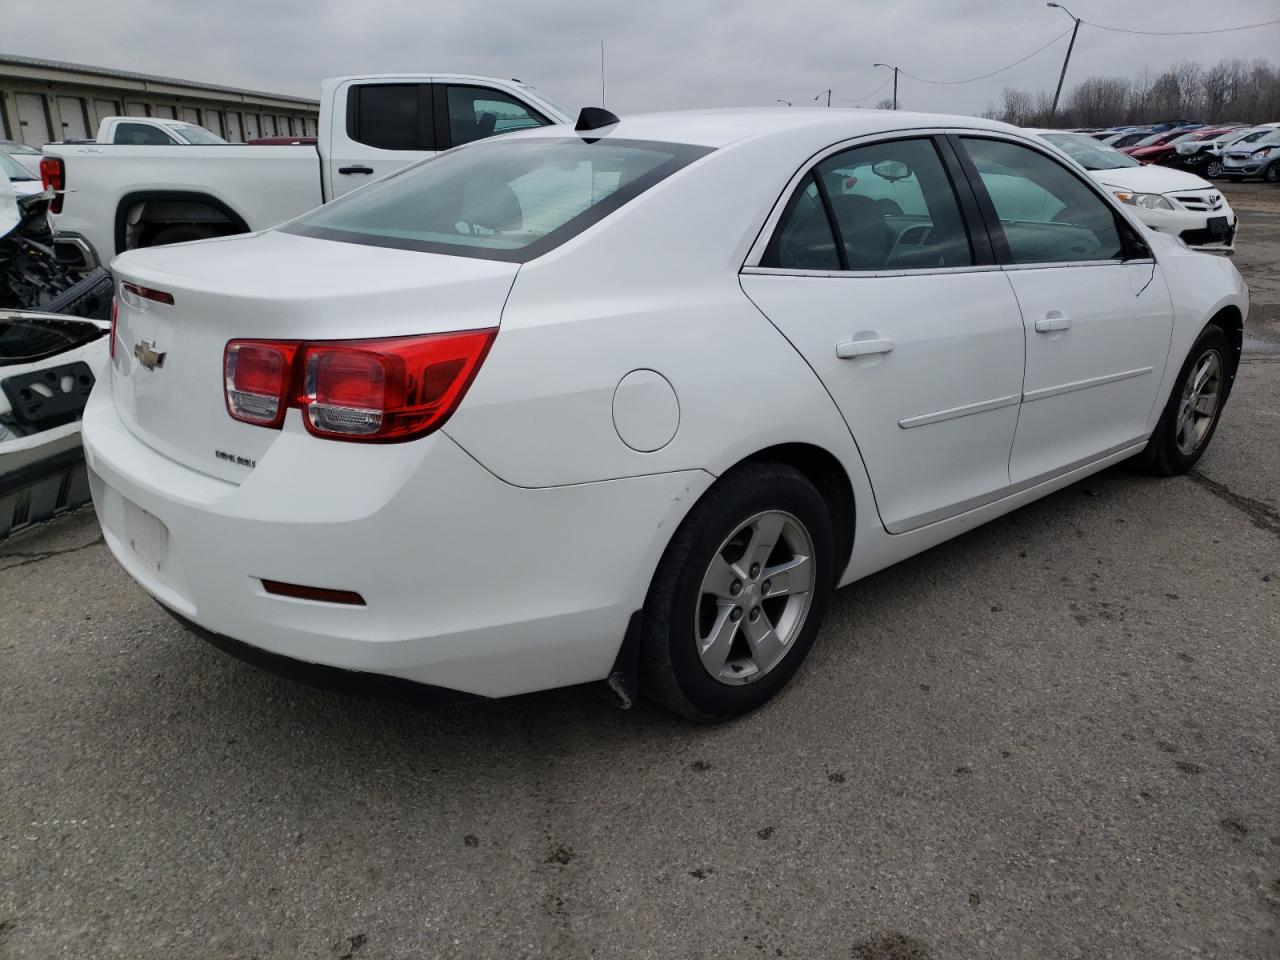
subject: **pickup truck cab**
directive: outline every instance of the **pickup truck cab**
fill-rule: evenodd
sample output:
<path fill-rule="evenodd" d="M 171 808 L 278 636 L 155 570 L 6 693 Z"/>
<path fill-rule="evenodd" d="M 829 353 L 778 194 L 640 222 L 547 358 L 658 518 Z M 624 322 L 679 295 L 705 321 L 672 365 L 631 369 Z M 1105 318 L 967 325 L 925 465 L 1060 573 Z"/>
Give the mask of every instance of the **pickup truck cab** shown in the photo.
<path fill-rule="evenodd" d="M 228 142 L 201 126 L 174 119 L 120 116 L 102 118 L 94 143 L 145 146 L 201 145 L 224 144 Z"/>
<path fill-rule="evenodd" d="M 532 127 L 573 121 L 568 110 L 522 82 L 462 75 L 382 74 L 325 80 L 322 89 L 318 144 L 302 146 L 253 146 L 223 143 L 159 145 L 109 142 L 46 145 L 41 168 L 45 185 L 59 192 L 52 209 L 59 260 L 80 270 L 107 264 L 124 250 L 262 230 L 293 218 L 354 189 L 443 150 L 489 136 Z M 165 127 L 189 126 L 175 121 L 161 121 Z"/>

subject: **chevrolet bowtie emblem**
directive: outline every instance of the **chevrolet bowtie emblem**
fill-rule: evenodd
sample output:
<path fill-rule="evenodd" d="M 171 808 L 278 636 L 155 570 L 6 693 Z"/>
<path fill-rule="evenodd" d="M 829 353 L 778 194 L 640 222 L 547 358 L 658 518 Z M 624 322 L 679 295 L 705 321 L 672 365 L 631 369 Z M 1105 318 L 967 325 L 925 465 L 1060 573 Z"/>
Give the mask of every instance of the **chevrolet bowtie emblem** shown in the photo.
<path fill-rule="evenodd" d="M 141 340 L 134 347 L 133 354 L 140 364 L 149 370 L 154 370 L 163 366 L 167 353 L 155 351 L 155 341 Z"/>

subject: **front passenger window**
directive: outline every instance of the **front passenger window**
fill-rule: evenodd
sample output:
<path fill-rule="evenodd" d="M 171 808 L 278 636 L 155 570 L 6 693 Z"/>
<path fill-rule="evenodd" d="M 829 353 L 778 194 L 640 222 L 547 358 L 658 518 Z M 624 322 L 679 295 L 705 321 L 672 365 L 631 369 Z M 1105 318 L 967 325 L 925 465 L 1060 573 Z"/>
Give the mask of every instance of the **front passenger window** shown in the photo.
<path fill-rule="evenodd" d="M 545 125 L 550 122 L 526 105 L 503 93 L 489 88 L 461 86 L 449 86 L 447 97 L 452 145 L 457 146 L 498 134 Z"/>
<path fill-rule="evenodd" d="M 1124 248 L 1114 211 L 1062 164 L 1028 147 L 1006 141 L 966 137 L 962 141 L 991 200 L 1002 227 L 1013 263 L 1022 264 L 1123 260 Z"/>

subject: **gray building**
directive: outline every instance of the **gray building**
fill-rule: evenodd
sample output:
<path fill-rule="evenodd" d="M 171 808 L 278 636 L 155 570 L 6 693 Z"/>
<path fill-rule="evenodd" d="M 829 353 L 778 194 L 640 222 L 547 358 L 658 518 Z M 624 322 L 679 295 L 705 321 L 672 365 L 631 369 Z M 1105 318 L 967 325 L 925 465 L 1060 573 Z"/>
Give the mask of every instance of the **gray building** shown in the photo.
<path fill-rule="evenodd" d="M 0 137 L 37 146 L 56 140 L 93 138 L 100 118 L 118 115 L 167 117 L 196 123 L 234 143 L 265 136 L 316 136 L 319 102 L 315 100 L 91 66 L 0 54 Z"/>

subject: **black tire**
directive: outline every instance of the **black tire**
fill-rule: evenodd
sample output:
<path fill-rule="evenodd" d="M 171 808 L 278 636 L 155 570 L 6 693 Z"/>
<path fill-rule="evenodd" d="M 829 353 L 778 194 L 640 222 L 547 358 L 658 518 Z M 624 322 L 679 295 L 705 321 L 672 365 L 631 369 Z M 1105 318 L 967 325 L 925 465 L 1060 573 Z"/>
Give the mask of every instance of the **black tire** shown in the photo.
<path fill-rule="evenodd" d="M 1222 164 L 1221 160 L 1215 159 L 1210 159 L 1206 166 L 1205 175 L 1208 179 L 1216 179 L 1222 177 Z"/>
<path fill-rule="evenodd" d="M 784 464 L 762 462 L 744 464 L 722 477 L 689 514 L 674 535 L 656 571 L 646 599 L 641 639 L 641 694 L 680 715 L 701 722 L 720 722 L 756 709 L 778 692 L 797 670 L 817 636 L 837 577 L 833 525 L 830 509 L 813 483 L 797 470 Z M 697 649 L 697 618 L 702 600 L 702 579 L 716 554 L 737 529 L 753 517 L 767 511 L 781 511 L 797 521 L 812 542 L 814 566 L 808 608 L 785 654 L 755 682 L 728 684 L 716 678 L 704 667 Z"/>
<path fill-rule="evenodd" d="M 1280 162 L 1273 162 L 1263 171 L 1262 179 L 1267 183 L 1275 184 L 1280 183 Z"/>
<path fill-rule="evenodd" d="M 1189 352 L 1181 368 L 1158 424 L 1145 451 L 1139 457 L 1139 466 L 1156 475 L 1169 476 L 1185 473 L 1200 459 L 1212 438 L 1229 395 L 1231 379 L 1230 368 L 1232 353 L 1225 333 L 1217 325 L 1209 325 L 1202 331 Z M 1217 351 L 1222 367 L 1221 383 L 1216 407 L 1207 430 L 1193 450 L 1188 453 L 1179 448 L 1177 437 L 1178 420 L 1185 387 L 1189 378 L 1205 356 L 1212 351 Z"/>
<path fill-rule="evenodd" d="M 195 224 L 176 224 L 161 229 L 151 237 L 148 246 L 159 246 L 211 238 L 222 235 L 212 227 Z"/>

